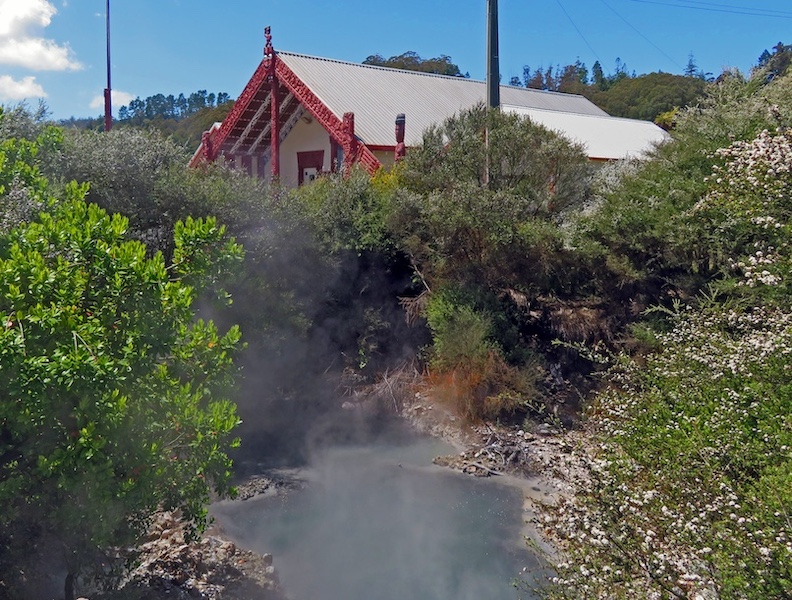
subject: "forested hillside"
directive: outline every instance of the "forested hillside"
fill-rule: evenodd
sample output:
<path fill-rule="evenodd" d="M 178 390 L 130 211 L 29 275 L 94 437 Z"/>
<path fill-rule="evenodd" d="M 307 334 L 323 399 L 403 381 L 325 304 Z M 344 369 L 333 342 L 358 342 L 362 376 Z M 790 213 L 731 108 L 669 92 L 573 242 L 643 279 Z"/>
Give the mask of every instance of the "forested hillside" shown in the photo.
<path fill-rule="evenodd" d="M 208 130 L 216 122 L 222 122 L 233 106 L 233 101 L 227 93 L 209 93 L 204 89 L 187 95 L 181 93 L 177 95 L 157 94 L 143 99 L 139 97 L 118 109 L 118 118 L 114 121 L 115 125 L 124 127 L 153 128 L 167 136 L 171 136 L 178 143 L 193 148 L 199 144 L 203 132 Z M 71 119 L 60 122 L 64 127 L 99 131 L 104 128 L 103 116 L 92 119 Z"/>
<path fill-rule="evenodd" d="M 144 99 L 137 98 L 127 105 L 120 108 L 118 114 L 118 124 L 122 126 L 154 127 L 165 135 L 170 135 L 178 143 L 197 148 L 203 132 L 208 130 L 216 122 L 222 122 L 233 106 L 233 102 L 227 93 L 209 93 L 205 90 L 199 90 L 188 95 L 180 94 L 178 96 L 158 94 Z"/>

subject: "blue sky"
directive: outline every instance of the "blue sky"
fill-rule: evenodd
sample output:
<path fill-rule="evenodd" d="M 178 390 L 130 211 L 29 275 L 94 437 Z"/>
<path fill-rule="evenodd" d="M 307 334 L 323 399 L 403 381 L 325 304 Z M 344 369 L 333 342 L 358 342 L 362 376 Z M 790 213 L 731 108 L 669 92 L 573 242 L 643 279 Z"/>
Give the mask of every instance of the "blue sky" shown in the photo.
<path fill-rule="evenodd" d="M 116 95 L 114 109 L 140 95 L 189 93 L 201 89 L 238 96 L 262 57 L 264 26 L 272 25 L 275 48 L 359 63 L 372 53 L 389 57 L 412 49 L 425 58 L 445 54 L 475 79 L 485 78 L 485 40 L 486 0 L 402 0 L 398 3 L 369 0 L 111 0 L 112 86 Z M 781 41 L 792 44 L 792 2 L 784 0 L 499 0 L 501 73 L 504 81 L 522 74 L 523 64 L 534 68 L 573 63 L 578 58 L 589 67 L 598 59 L 607 73 L 613 72 L 618 57 L 631 73 L 658 72 L 682 73 L 691 54 L 700 68 L 716 75 L 728 66 L 748 71 L 763 50 Z M 101 115 L 101 93 L 106 84 L 105 0 L 0 0 L 0 104 L 36 103 L 43 98 L 55 119 Z"/>

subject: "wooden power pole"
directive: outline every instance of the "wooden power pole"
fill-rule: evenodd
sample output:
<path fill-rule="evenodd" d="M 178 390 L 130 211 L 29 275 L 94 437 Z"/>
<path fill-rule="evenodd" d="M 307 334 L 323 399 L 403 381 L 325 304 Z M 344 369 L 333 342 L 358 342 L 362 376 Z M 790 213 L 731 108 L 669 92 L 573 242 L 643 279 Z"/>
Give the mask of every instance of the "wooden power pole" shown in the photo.
<path fill-rule="evenodd" d="M 488 4 L 487 35 L 487 106 L 490 108 L 498 108 L 500 105 L 500 95 L 499 52 L 498 29 L 498 4 L 497 0 L 487 0 Z"/>
<path fill-rule="evenodd" d="M 497 0 L 487 0 L 488 7 L 487 20 L 487 79 L 486 83 L 487 91 L 487 106 L 489 110 L 500 108 L 500 86 L 499 63 L 498 22 L 498 5 Z M 486 162 L 484 176 L 486 185 L 490 186 L 490 172 L 491 168 L 490 155 L 490 141 L 489 120 L 488 116 L 485 134 L 486 154 Z"/>

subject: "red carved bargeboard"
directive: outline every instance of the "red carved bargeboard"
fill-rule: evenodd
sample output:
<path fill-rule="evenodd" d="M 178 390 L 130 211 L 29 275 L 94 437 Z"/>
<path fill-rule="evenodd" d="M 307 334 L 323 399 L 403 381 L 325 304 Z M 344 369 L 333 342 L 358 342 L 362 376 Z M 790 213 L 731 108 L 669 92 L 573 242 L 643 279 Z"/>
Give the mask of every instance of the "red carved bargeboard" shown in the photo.
<path fill-rule="evenodd" d="M 286 64 L 283 60 L 277 60 L 276 65 L 276 74 L 281 84 L 285 86 L 314 117 L 343 149 L 345 156 L 345 164 L 354 162 L 358 162 L 371 176 L 381 167 L 381 163 L 365 145 L 350 140 L 348 129 L 343 120 L 338 118 Z"/>
<path fill-rule="evenodd" d="M 334 114 L 292 70 L 281 60 L 275 60 L 275 74 L 280 84 L 286 87 L 306 110 L 313 115 L 335 141 L 342 147 L 345 157 L 344 163 L 346 167 L 357 162 L 372 176 L 382 165 L 366 145 L 351 137 L 348 127 L 343 120 Z M 219 128 L 214 130 L 203 140 L 201 150 L 191 162 L 191 166 L 195 166 L 204 160 L 213 161 L 217 159 L 230 135 L 247 110 L 249 110 L 256 95 L 264 86 L 270 87 L 268 79 L 270 67 L 270 58 L 265 58 L 260 63 L 252 77 Z"/>

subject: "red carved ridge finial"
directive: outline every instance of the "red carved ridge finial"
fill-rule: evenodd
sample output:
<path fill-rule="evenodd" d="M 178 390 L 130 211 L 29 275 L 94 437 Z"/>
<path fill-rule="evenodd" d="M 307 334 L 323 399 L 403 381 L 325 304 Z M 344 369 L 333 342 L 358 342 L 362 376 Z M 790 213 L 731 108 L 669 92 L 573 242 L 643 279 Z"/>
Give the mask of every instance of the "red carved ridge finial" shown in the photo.
<path fill-rule="evenodd" d="M 344 170 L 348 173 L 351 167 L 358 159 L 359 147 L 357 138 L 355 132 L 355 117 L 354 112 L 345 112 L 342 118 L 342 125 L 344 132 L 344 139 L 342 141 L 342 145 L 344 153 Z"/>
<path fill-rule="evenodd" d="M 264 56 L 273 56 L 274 50 L 272 43 L 271 27 L 267 26 L 264 31 L 265 35 L 266 44 L 264 50 Z"/>

